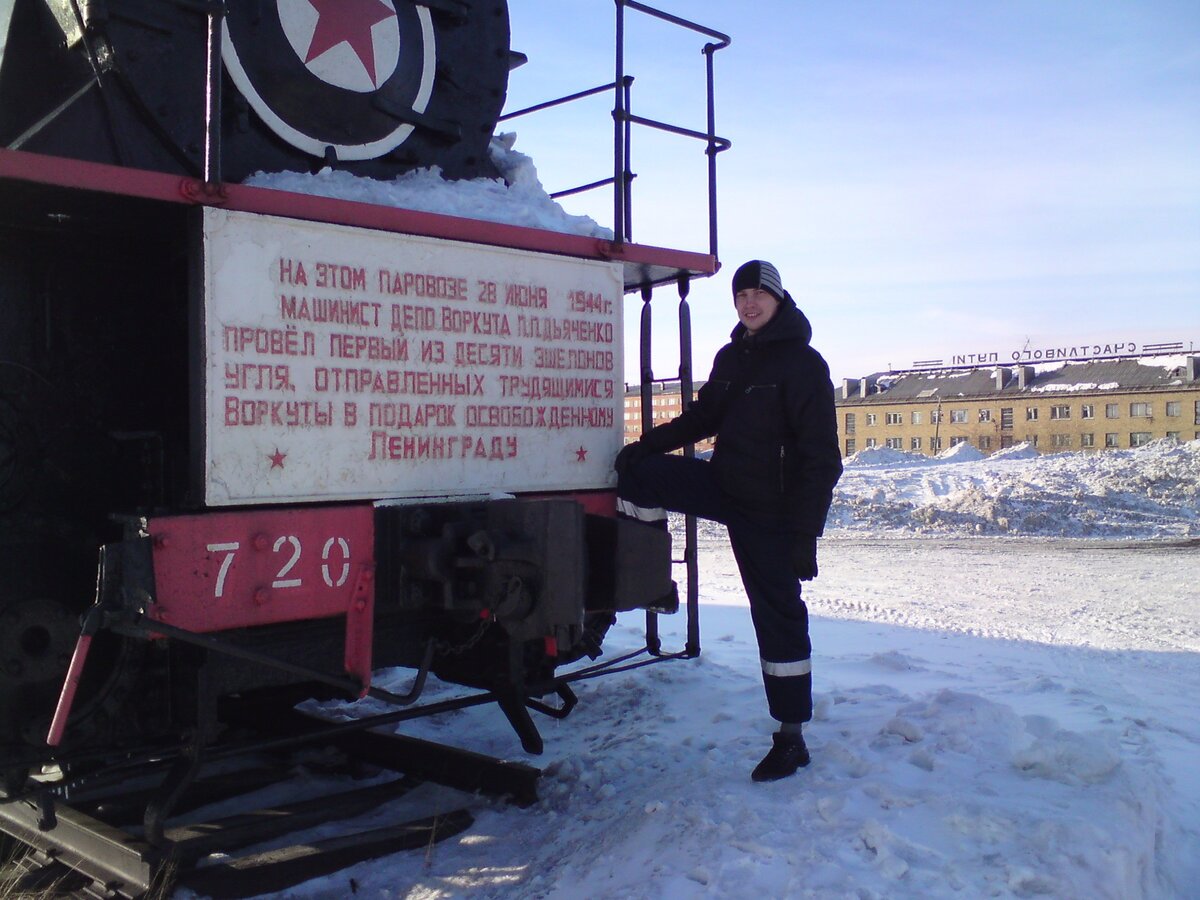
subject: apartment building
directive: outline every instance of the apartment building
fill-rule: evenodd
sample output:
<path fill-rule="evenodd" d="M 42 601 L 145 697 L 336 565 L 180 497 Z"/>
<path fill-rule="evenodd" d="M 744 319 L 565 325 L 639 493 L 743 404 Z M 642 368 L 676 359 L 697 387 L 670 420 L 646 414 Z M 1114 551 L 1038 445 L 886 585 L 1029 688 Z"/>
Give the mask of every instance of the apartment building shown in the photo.
<path fill-rule="evenodd" d="M 967 441 L 986 455 L 1024 441 L 1043 453 L 1077 450 L 1090 451 L 1136 447 L 1162 437 L 1183 440 L 1200 439 L 1200 356 L 1160 355 L 1010 366 L 929 368 L 883 372 L 858 379 L 846 379 L 836 392 L 840 439 L 845 457 L 868 447 L 887 447 L 930 455 Z"/>
<path fill-rule="evenodd" d="M 677 379 L 652 383 L 652 424 L 657 425 L 670 420 L 681 413 L 684 407 L 680 383 Z M 636 384 L 627 384 L 625 389 L 624 410 L 624 442 L 629 443 L 635 440 L 643 433 L 641 387 Z M 712 440 L 706 440 L 695 444 L 698 452 L 712 449 Z M 693 389 L 697 392 L 705 382 L 696 382 Z"/>

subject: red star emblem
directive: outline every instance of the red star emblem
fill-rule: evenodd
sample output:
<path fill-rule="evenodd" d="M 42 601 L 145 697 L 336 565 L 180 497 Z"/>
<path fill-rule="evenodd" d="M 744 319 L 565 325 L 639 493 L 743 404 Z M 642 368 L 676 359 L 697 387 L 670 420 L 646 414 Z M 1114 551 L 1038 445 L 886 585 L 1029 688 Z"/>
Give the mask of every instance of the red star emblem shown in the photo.
<path fill-rule="evenodd" d="M 580 462 L 586 461 L 588 450 L 582 446 L 575 451 L 577 456 L 577 461 Z"/>
<path fill-rule="evenodd" d="M 378 0 L 308 0 L 319 16 L 305 60 L 306 64 L 342 42 L 348 44 L 361 61 L 373 85 L 377 85 L 375 67 L 375 53 L 371 30 L 374 25 L 396 15 L 394 9 Z"/>
<path fill-rule="evenodd" d="M 276 446 L 274 453 L 266 456 L 271 462 L 271 469 L 277 468 L 284 469 L 284 460 L 288 454 L 280 452 Z"/>

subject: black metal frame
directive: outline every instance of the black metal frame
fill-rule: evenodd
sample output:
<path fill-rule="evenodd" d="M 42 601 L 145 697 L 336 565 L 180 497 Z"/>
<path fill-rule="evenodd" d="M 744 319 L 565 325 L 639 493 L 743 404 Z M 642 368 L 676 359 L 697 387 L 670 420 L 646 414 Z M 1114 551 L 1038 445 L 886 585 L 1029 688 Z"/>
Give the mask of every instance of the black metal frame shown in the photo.
<path fill-rule="evenodd" d="M 631 154 L 632 125 L 638 125 L 705 142 L 708 159 L 708 200 L 709 252 L 715 259 L 718 255 L 717 204 L 716 195 L 716 156 L 730 147 L 732 142 L 715 134 L 714 73 L 714 54 L 730 45 L 732 39 L 723 33 L 633 0 L 616 0 L 615 76 L 614 81 L 517 110 L 499 117 L 499 123 L 610 91 L 614 94 L 613 121 L 614 163 L 612 176 L 551 193 L 551 197 L 556 199 L 609 185 L 613 186 L 614 217 L 613 221 L 614 243 L 619 246 L 632 240 L 632 182 L 638 176 L 632 171 Z M 631 110 L 631 89 L 635 77 L 626 74 L 624 48 L 625 12 L 627 8 L 714 39 L 702 48 L 706 64 L 706 100 L 707 116 L 706 131 L 699 131 L 633 114 Z"/>
<path fill-rule="evenodd" d="M 698 578 L 697 523 L 695 515 L 684 516 L 685 541 L 683 558 L 675 561 L 685 565 L 687 585 L 685 606 L 687 613 L 686 640 L 684 650 L 668 654 L 662 653 L 656 611 L 646 611 L 646 649 L 652 656 L 660 658 L 694 658 L 700 655 L 698 599 Z M 669 379 L 655 379 L 652 367 L 652 324 L 651 309 L 652 287 L 648 285 L 641 290 L 643 305 L 640 316 L 640 391 L 643 434 L 653 428 L 653 384 Z M 679 377 L 681 400 L 685 409 L 694 400 L 690 307 L 687 299 L 691 283 L 685 275 L 678 279 L 679 302 L 678 311 L 680 354 Z M 695 455 L 694 445 L 690 444 L 683 448 L 684 455 L 690 459 Z"/>

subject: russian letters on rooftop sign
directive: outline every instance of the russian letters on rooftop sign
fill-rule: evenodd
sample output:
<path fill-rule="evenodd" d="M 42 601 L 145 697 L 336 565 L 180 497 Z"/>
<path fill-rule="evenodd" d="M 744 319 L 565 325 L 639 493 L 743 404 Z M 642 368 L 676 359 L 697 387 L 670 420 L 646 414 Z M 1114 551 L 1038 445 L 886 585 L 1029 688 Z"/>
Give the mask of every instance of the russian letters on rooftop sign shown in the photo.
<path fill-rule="evenodd" d="M 612 484 L 611 465 L 622 433 L 622 272 L 618 264 L 205 208 L 203 223 L 205 499 L 211 505 L 600 488 Z"/>

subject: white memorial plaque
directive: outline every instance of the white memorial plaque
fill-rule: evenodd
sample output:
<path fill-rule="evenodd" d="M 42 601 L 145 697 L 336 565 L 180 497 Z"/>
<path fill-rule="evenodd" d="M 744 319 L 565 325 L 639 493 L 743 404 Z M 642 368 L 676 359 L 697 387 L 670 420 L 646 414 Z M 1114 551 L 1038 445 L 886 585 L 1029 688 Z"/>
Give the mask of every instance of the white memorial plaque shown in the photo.
<path fill-rule="evenodd" d="M 597 489 L 613 485 L 612 461 L 622 442 L 622 272 L 619 264 L 205 208 L 203 221 L 206 448 L 205 500 L 210 505 L 431 496 L 447 494 Z"/>

